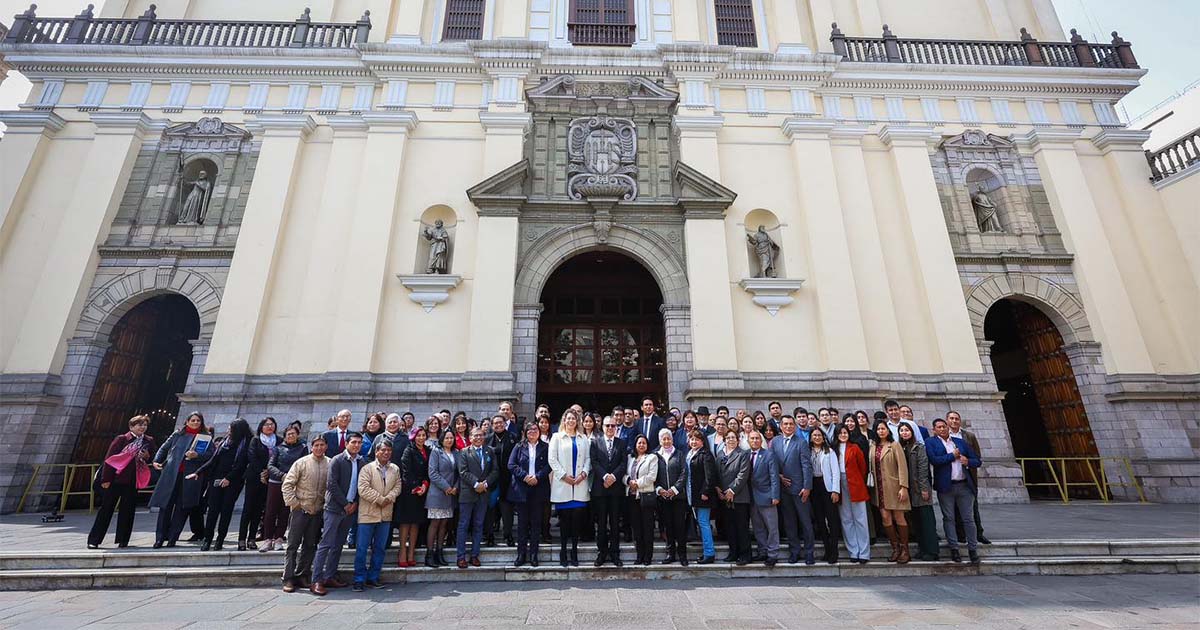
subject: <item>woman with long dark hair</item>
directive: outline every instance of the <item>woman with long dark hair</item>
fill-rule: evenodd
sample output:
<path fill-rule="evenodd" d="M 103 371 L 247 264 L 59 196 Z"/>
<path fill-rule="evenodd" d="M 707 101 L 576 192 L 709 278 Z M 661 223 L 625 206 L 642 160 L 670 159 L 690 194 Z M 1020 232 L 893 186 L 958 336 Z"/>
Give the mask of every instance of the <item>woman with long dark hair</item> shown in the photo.
<path fill-rule="evenodd" d="M 473 427 L 465 413 L 460 412 L 453 418 L 452 425 L 452 429 L 455 440 L 455 450 L 461 450 L 470 446 L 470 432 Z"/>
<path fill-rule="evenodd" d="M 425 502 L 426 513 L 429 520 L 427 534 L 425 564 L 429 567 L 446 566 L 447 562 L 443 555 L 443 550 L 450 520 L 454 517 L 458 490 L 458 475 L 455 454 L 457 449 L 455 435 L 448 430 L 440 435 L 438 447 L 430 451 L 428 466 L 429 489 Z"/>
<path fill-rule="evenodd" d="M 850 558 L 853 563 L 865 564 L 869 561 L 870 547 L 867 510 L 870 494 L 865 481 L 867 468 L 864 454 L 851 438 L 854 431 L 844 424 L 836 432 L 838 461 L 841 480 L 841 492 L 838 503 L 840 520 Z"/>
<path fill-rule="evenodd" d="M 426 497 L 430 486 L 429 473 L 429 451 L 426 446 L 426 428 L 418 427 L 401 457 L 400 464 L 402 483 L 401 493 L 396 503 L 393 521 L 399 528 L 399 546 L 398 567 L 416 567 L 415 554 L 418 541 L 418 533 L 426 517 Z"/>
<path fill-rule="evenodd" d="M 284 502 L 282 491 L 282 484 L 284 477 L 295 462 L 309 453 L 308 447 L 301 438 L 302 426 L 298 423 L 293 423 L 284 430 L 283 438 L 272 451 L 268 463 L 267 498 L 263 528 L 264 544 L 258 551 L 265 552 L 285 548 L 284 537 L 287 529 L 290 513 Z"/>
<path fill-rule="evenodd" d="M 250 439 L 245 476 L 245 496 L 239 526 L 238 551 L 257 548 L 255 538 L 265 508 L 267 491 L 268 466 L 271 452 L 277 445 L 276 422 L 273 417 L 265 417 L 259 424 L 256 430 L 256 439 Z"/>
<path fill-rule="evenodd" d="M 907 460 L 902 448 L 892 438 L 891 432 L 885 420 L 877 420 L 872 428 L 875 437 L 868 460 L 870 478 L 874 484 L 872 500 L 880 511 L 883 527 L 891 543 L 892 551 L 889 561 L 903 564 L 909 562 L 908 528 L 904 513 L 912 508 L 908 494 L 909 480 Z"/>
<path fill-rule="evenodd" d="M 652 562 L 654 538 L 654 525 L 658 502 L 654 492 L 659 464 L 659 458 L 650 452 L 648 438 L 640 433 L 635 438 L 626 480 L 631 505 L 630 512 L 636 551 L 636 563 L 649 566 Z"/>
<path fill-rule="evenodd" d="M 814 522 L 824 525 L 817 528 L 825 534 L 823 542 L 824 551 L 823 560 L 830 564 L 836 564 L 838 557 L 838 542 L 840 538 L 840 519 L 835 505 L 840 501 L 841 486 L 840 479 L 841 475 L 836 454 L 832 451 L 822 430 L 815 430 L 810 435 L 810 456 L 812 464 L 812 505 Z"/>
<path fill-rule="evenodd" d="M 175 547 L 180 534 L 192 512 L 200 503 L 204 492 L 203 481 L 196 473 L 214 454 L 211 443 L 201 452 L 194 449 L 199 434 L 208 435 L 203 415 L 198 412 L 192 412 L 185 421 L 184 426 L 173 433 L 158 450 L 154 457 L 153 468 L 162 471 L 148 505 L 159 509 L 154 548 Z"/>
<path fill-rule="evenodd" d="M 227 434 L 213 443 L 214 456 L 188 478 L 203 478 L 208 485 L 208 509 L 205 526 L 205 537 L 201 550 L 222 549 L 235 505 L 243 487 L 250 444 L 253 436 L 247 420 L 239 418 L 232 422 Z"/>
<path fill-rule="evenodd" d="M 927 453 L 922 443 L 918 442 L 911 426 L 906 423 L 901 423 L 898 429 L 900 444 L 906 456 L 910 480 L 913 490 L 910 494 L 910 501 L 912 505 L 910 524 L 918 544 L 917 560 L 937 561 L 939 556 L 939 549 L 935 518 L 932 506 L 932 483 Z M 902 540 L 902 544 L 907 545 L 907 540 Z"/>

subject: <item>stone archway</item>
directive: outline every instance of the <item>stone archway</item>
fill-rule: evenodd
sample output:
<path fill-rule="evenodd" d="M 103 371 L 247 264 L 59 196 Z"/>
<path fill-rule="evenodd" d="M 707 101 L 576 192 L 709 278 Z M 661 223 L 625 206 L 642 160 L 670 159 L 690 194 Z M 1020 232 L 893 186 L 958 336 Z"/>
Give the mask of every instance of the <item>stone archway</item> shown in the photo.
<path fill-rule="evenodd" d="M 969 315 L 976 340 L 981 341 L 985 340 L 984 321 L 989 310 L 999 299 L 1010 298 L 1030 302 L 1039 308 L 1058 328 L 1063 337 L 1065 345 L 1094 343 L 1094 338 L 1081 300 L 1067 288 L 1038 275 L 1015 272 L 993 274 L 973 284 L 965 294 Z"/>

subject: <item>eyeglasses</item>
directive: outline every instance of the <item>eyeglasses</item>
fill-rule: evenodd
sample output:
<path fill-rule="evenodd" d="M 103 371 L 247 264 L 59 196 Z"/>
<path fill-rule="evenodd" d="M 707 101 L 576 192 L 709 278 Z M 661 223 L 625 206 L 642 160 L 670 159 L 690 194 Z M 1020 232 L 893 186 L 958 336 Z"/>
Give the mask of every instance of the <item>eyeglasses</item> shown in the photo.
<path fill-rule="evenodd" d="M 617 425 L 615 424 L 603 424 L 604 428 L 616 428 Z"/>

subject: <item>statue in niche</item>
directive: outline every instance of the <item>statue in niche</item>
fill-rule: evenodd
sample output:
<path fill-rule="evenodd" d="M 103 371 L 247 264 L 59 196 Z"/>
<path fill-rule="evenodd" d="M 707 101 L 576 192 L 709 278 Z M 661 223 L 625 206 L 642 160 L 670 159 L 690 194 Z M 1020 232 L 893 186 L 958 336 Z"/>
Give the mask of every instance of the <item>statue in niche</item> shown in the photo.
<path fill-rule="evenodd" d="M 1003 229 L 998 219 L 997 214 L 998 208 L 990 198 L 981 185 L 971 199 L 973 209 L 975 213 L 979 229 L 981 233 L 988 233 L 1003 232 Z"/>
<path fill-rule="evenodd" d="M 427 274 L 448 274 L 448 250 L 450 242 L 450 236 L 442 220 L 437 219 L 432 229 L 427 227 L 423 231 L 424 238 L 431 242 L 426 271 Z"/>
<path fill-rule="evenodd" d="M 780 248 L 770 237 L 764 225 L 760 225 L 755 233 L 747 235 L 747 240 L 753 247 L 759 262 L 759 273 L 754 277 L 761 278 L 773 278 L 777 277 L 775 264 Z"/>
<path fill-rule="evenodd" d="M 184 200 L 176 223 L 182 225 L 193 224 L 203 224 L 206 214 L 211 192 L 212 184 L 208 179 L 206 171 L 200 169 L 195 180 L 190 183 L 190 189 Z"/>

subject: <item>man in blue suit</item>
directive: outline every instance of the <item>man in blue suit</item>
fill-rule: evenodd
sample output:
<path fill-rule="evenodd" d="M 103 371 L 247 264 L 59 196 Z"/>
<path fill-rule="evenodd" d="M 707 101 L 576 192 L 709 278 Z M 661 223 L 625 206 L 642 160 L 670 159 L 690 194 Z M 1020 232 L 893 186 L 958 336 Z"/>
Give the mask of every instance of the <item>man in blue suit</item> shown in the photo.
<path fill-rule="evenodd" d="M 651 397 L 646 397 L 641 401 L 642 418 L 638 420 L 634 424 L 637 434 L 645 435 L 649 443 L 650 452 L 656 451 L 659 447 L 659 431 L 667 426 L 665 419 L 655 413 L 655 402 Z"/>
<path fill-rule="evenodd" d="M 974 508 L 975 496 L 974 481 L 969 469 L 980 467 L 981 461 L 965 440 L 950 437 L 950 427 L 944 419 L 938 418 L 933 423 L 934 437 L 924 443 L 928 459 L 934 470 L 933 484 L 936 491 L 943 519 L 943 529 L 950 548 L 951 558 L 954 562 L 962 562 L 959 551 L 955 521 L 955 511 L 964 523 L 970 562 L 974 564 L 979 564 L 977 531 L 974 519 Z"/>
<path fill-rule="evenodd" d="M 814 537 L 813 522 L 809 497 L 812 486 L 812 467 L 808 440 L 797 431 L 796 421 L 792 416 L 784 415 L 781 419 L 780 426 L 782 434 L 770 442 L 769 450 L 779 469 L 781 488 L 782 511 L 790 548 L 789 563 L 797 563 L 800 557 L 802 536 L 806 565 L 814 564 Z"/>
<path fill-rule="evenodd" d="M 775 459 L 763 446 L 763 436 L 757 431 L 751 431 L 748 438 L 750 449 L 750 475 L 749 484 L 751 496 L 751 514 L 752 526 L 758 546 L 759 556 L 768 567 L 772 567 L 778 562 L 779 538 L 777 507 L 780 503 L 780 477 L 779 468 Z"/>

